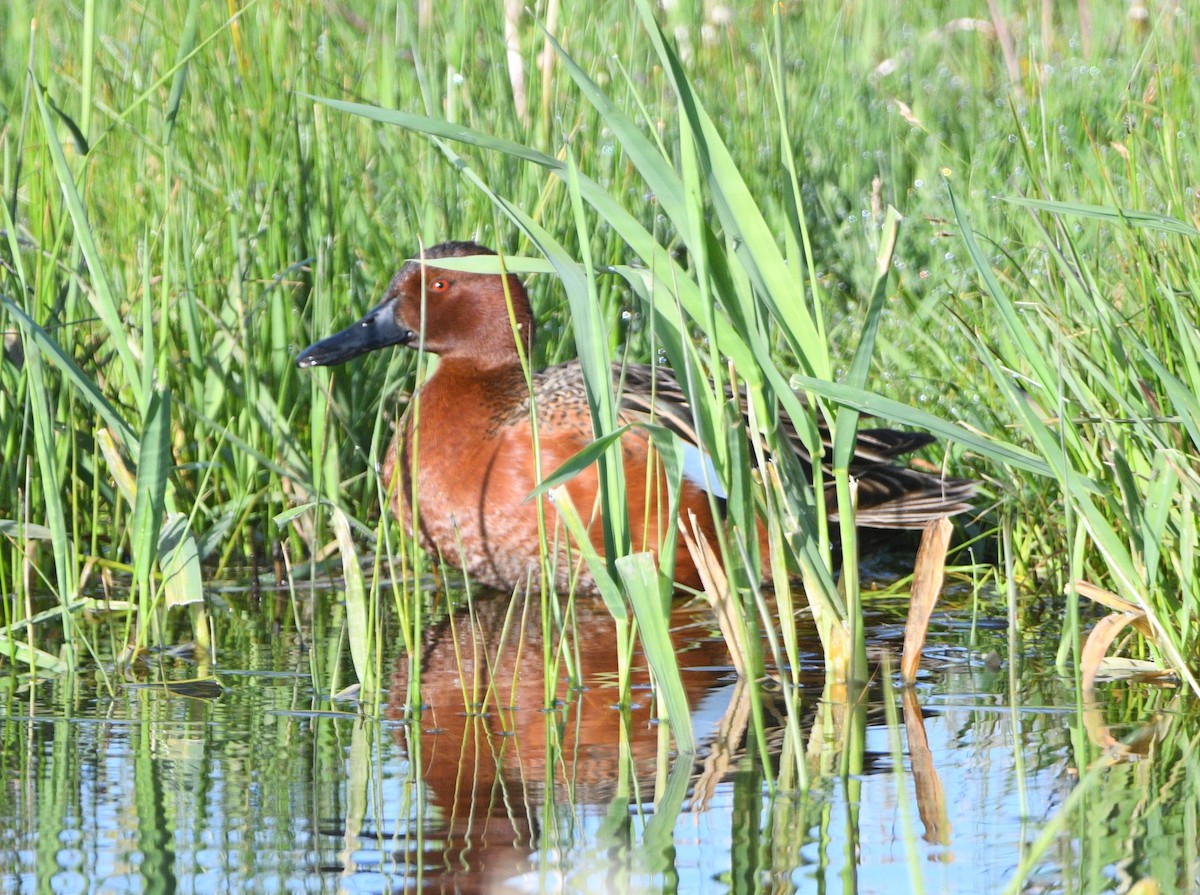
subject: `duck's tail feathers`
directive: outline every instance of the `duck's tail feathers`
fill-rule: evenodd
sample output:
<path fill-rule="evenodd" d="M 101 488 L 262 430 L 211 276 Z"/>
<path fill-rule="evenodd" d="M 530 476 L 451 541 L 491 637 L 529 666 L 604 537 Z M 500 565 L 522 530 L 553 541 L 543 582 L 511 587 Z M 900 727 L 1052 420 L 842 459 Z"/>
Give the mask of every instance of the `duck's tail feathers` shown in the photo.
<path fill-rule="evenodd" d="M 864 471 L 857 478 L 858 490 L 855 520 L 858 527 L 878 529 L 920 529 L 939 516 L 952 516 L 972 510 L 971 499 L 978 483 L 972 480 L 944 478 L 909 468 L 893 466 L 881 466 Z M 835 510 L 835 505 L 831 500 L 830 509 Z M 827 491 L 827 500 L 833 497 Z"/>

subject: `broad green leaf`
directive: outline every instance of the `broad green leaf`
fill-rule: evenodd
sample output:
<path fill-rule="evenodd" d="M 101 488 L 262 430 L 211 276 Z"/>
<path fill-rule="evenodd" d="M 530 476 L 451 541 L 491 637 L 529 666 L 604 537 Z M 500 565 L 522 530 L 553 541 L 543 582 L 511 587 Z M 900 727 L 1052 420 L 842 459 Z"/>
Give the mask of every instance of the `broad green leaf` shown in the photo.
<path fill-rule="evenodd" d="M 181 513 L 173 512 L 168 514 L 159 537 L 158 550 L 166 606 L 171 607 L 203 602 L 203 579 L 196 543 L 188 524 L 188 517 Z"/>
<path fill-rule="evenodd" d="M 0 630 L 0 656 L 4 656 L 12 662 L 28 666 L 35 666 L 52 674 L 60 674 L 66 672 L 69 668 L 68 663 L 55 656 L 38 649 L 32 648 L 25 642 L 8 637 Z"/>
<path fill-rule="evenodd" d="M 363 693 L 371 693 L 375 691 L 374 655 L 370 606 L 357 550 L 353 540 L 349 518 L 341 509 L 331 506 L 332 521 L 342 563 L 346 600 L 348 638 L 352 661 Z"/>
<path fill-rule="evenodd" d="M 619 622 L 627 621 L 629 616 L 625 601 L 617 584 L 609 574 L 607 563 L 591 543 L 588 533 L 566 488 L 561 485 L 547 492 L 553 502 L 558 517 L 563 523 L 573 542 L 573 546 L 577 549 L 596 582 L 597 587 L 611 615 Z"/>
<path fill-rule="evenodd" d="M 147 411 L 146 425 L 143 431 L 137 470 L 133 528 L 130 547 L 134 561 L 134 579 L 141 592 L 141 609 L 149 610 L 151 571 L 157 556 L 159 534 L 162 529 L 167 483 L 173 462 L 170 446 L 171 416 L 171 395 L 169 390 L 160 387 L 153 391 Z"/>
<path fill-rule="evenodd" d="M 537 485 L 523 501 L 528 502 L 567 482 L 597 462 L 613 443 L 620 439 L 632 426 L 625 425 L 594 440 L 566 461 Z"/>
<path fill-rule="evenodd" d="M 662 585 L 652 553 L 638 552 L 617 558 L 616 567 L 630 600 L 645 653 L 667 710 L 669 722 L 680 753 L 690 755 L 695 753 L 696 746 L 689 707 L 679 668 L 674 645 L 670 637 L 670 606 L 664 607 L 661 592 Z"/>

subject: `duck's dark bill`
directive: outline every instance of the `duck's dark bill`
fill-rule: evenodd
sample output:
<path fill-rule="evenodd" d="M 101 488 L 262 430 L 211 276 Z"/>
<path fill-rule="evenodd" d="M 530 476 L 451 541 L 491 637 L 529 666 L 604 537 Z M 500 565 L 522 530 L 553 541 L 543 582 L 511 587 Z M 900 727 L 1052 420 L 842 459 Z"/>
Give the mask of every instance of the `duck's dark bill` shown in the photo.
<path fill-rule="evenodd" d="M 389 346 L 406 344 L 415 339 L 417 333 L 396 323 L 393 302 L 389 301 L 376 307 L 359 321 L 339 332 L 308 347 L 297 359 L 297 365 L 302 368 L 323 365 L 336 365 L 368 352 Z"/>

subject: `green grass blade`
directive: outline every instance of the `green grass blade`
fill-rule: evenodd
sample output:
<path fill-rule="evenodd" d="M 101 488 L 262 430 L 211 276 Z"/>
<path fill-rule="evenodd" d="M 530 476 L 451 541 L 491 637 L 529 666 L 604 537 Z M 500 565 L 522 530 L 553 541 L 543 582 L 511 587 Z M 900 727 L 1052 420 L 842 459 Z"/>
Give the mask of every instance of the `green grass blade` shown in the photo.
<path fill-rule="evenodd" d="M 163 577 L 163 590 L 165 603 L 168 608 L 203 602 L 203 578 L 197 546 L 188 524 L 188 517 L 178 512 L 168 513 L 159 536 L 158 547 L 160 570 Z"/>
<path fill-rule="evenodd" d="M 854 680 L 865 680 L 868 674 L 865 635 L 860 588 L 858 543 L 855 524 L 855 505 L 850 478 L 860 414 L 853 408 L 843 405 L 838 409 L 833 434 L 832 467 L 837 495 L 838 515 L 842 547 L 842 588 L 845 597 L 852 653 L 850 675 Z M 887 291 L 887 287 L 900 219 L 894 208 L 889 207 L 876 263 L 876 279 L 862 324 L 862 330 L 846 379 L 846 385 L 861 389 L 866 386 Z"/>
<path fill-rule="evenodd" d="M 669 629 L 669 610 L 665 611 L 662 596 L 662 584 L 652 553 L 641 552 L 619 557 L 616 561 L 616 567 L 632 606 L 644 652 L 654 674 L 654 681 L 662 697 L 679 752 L 685 755 L 695 754 L 696 746 L 690 711 Z"/>
<path fill-rule="evenodd" d="M 64 610 L 63 615 L 67 652 L 67 664 L 73 666 L 73 643 L 71 617 L 67 607 L 76 599 L 79 579 L 76 555 L 67 521 L 67 510 L 64 502 L 51 397 L 46 385 L 41 356 L 32 352 L 26 359 L 26 368 L 29 378 L 29 396 L 32 406 L 35 452 L 46 516 L 46 525 L 51 533 L 59 601 Z"/>
<path fill-rule="evenodd" d="M 804 372 L 829 379 L 832 373 L 827 344 L 803 302 L 796 299 L 802 292 L 798 279 L 785 263 L 776 243 L 774 231 L 765 219 L 742 175 L 741 166 L 729 150 L 693 89 L 677 55 L 667 44 L 648 0 L 638 0 L 638 9 L 647 32 L 670 80 L 699 151 L 713 203 L 728 237 L 736 241 L 736 255 L 754 281 L 758 296 L 780 322 L 783 335 L 790 341 Z"/>
<path fill-rule="evenodd" d="M 604 453 L 627 432 L 633 427 L 629 425 L 625 425 L 595 439 L 539 482 L 525 499 L 526 502 L 535 499 L 572 479 L 597 462 Z"/>
<path fill-rule="evenodd" d="M 202 4 L 200 0 L 189 0 L 184 26 L 175 60 L 175 70 L 168 99 L 166 113 L 167 128 L 164 143 L 171 144 L 177 118 L 182 101 L 188 72 L 188 60 L 195 46 L 198 23 L 198 13 Z"/>
<path fill-rule="evenodd" d="M 550 491 L 549 495 L 554 504 L 558 518 L 562 521 L 577 550 L 595 579 L 597 587 L 610 613 L 619 625 L 629 620 L 629 611 L 617 581 L 609 574 L 605 558 L 601 557 L 591 542 L 586 528 L 566 488 L 561 486 Z"/>
<path fill-rule="evenodd" d="M 169 390 L 159 387 L 152 393 L 141 440 L 141 447 L 137 467 L 133 525 L 130 548 L 134 562 L 134 581 L 139 590 L 139 610 L 143 625 L 149 623 L 152 597 L 151 574 L 158 556 L 159 534 L 162 528 L 168 478 L 173 465 L 170 440 L 171 430 L 171 394 Z"/>
<path fill-rule="evenodd" d="M 969 213 L 957 198 L 955 191 L 947 183 L 947 189 L 961 236 L 974 265 L 1005 325 L 1008 336 L 1012 339 L 1020 356 L 1033 370 L 1032 382 L 1042 392 L 1037 397 L 1043 400 L 1053 400 L 1057 403 L 1058 396 L 1053 390 L 1060 380 L 1051 361 L 1034 340 L 1016 307 L 1000 284 L 975 238 Z M 1067 428 L 1063 433 L 1069 438 L 1074 438 L 1073 430 Z"/>
<path fill-rule="evenodd" d="M 397 126 L 443 139 L 471 145 L 489 151 L 499 152 L 534 163 L 550 170 L 560 171 L 565 168 L 564 163 L 554 157 L 509 140 L 486 134 L 468 127 L 443 120 L 374 106 L 312 95 L 301 92 L 300 96 L 342 112 L 385 124 Z"/>
<path fill-rule="evenodd" d="M 671 161 L 611 99 L 562 47 L 554 36 L 545 32 L 560 61 L 586 98 L 613 132 L 623 152 L 639 171 L 654 195 L 656 203 L 671 220 L 681 225 L 688 218 L 683 184 Z M 697 232 L 690 228 L 681 227 L 680 234 L 695 252 Z"/>
<path fill-rule="evenodd" d="M 900 220 L 899 212 L 889 206 L 884 226 L 883 240 L 876 261 L 876 279 L 861 326 L 861 334 L 844 383 L 853 388 L 865 390 L 881 318 L 887 292 L 888 281 Z M 838 412 L 835 428 L 832 461 L 835 469 L 848 469 L 853 455 L 859 413 L 856 409 L 842 405 Z"/>
<path fill-rule="evenodd" d="M 109 401 L 94 382 L 48 333 L 18 306 L 5 296 L 0 296 L 0 303 L 15 317 L 25 336 L 26 345 L 35 345 L 45 359 L 55 366 L 105 421 L 111 428 L 118 432 L 136 461 L 139 440 L 133 428 Z"/>
<path fill-rule="evenodd" d="M 1090 204 L 1032 199 L 1023 197 L 1001 197 L 1008 203 L 1037 210 L 1092 219 L 1112 223 L 1119 223 L 1159 231 L 1178 234 L 1194 238 L 1200 237 L 1200 230 L 1187 222 L 1165 215 L 1115 207 Z"/>
<path fill-rule="evenodd" d="M 352 661 L 363 694 L 373 694 L 376 689 L 376 680 L 370 605 L 359 556 L 351 532 L 349 520 L 345 513 L 336 506 L 331 508 L 332 522 L 340 553 L 346 597 L 346 619 L 348 640 Z"/>
<path fill-rule="evenodd" d="M 75 183 L 75 177 L 68 163 L 57 135 L 51 113 L 42 91 L 38 89 L 35 93 L 41 110 L 45 137 L 64 198 L 75 228 L 75 237 L 87 263 L 92 288 L 85 290 L 89 301 L 108 331 L 111 346 L 116 350 L 128 385 L 133 389 L 141 381 L 140 368 L 133 355 L 128 334 L 121 316 L 120 304 L 107 276 L 106 267 Z"/>
<path fill-rule="evenodd" d="M 937 436 L 957 442 L 996 462 L 1005 464 L 1042 476 L 1051 476 L 1055 474 L 1049 463 L 1030 452 L 1015 445 L 971 431 L 958 424 L 947 421 L 927 411 L 878 395 L 839 383 L 833 383 L 797 374 L 790 378 L 796 388 L 819 395 L 835 403 L 856 409 L 864 414 L 927 431 Z M 1089 483 L 1081 481 L 1081 486 L 1087 488 Z"/>
<path fill-rule="evenodd" d="M 603 221 L 621 236 L 654 273 L 656 282 L 667 288 L 665 294 L 674 295 L 691 318 L 702 321 L 711 311 L 711 304 L 705 302 L 702 293 L 688 272 L 628 210 L 602 186 L 591 178 L 577 174 L 578 191 Z M 565 179 L 565 165 L 552 157 L 512 142 L 496 138 L 467 127 L 421 116 L 395 112 L 365 105 L 311 96 L 315 101 L 346 112 L 384 123 L 396 124 L 437 139 L 446 139 L 532 161 Z M 725 319 L 718 317 L 714 323 L 713 338 L 754 386 L 758 383 L 757 362 L 742 338 Z M 450 157 L 461 173 L 477 185 L 511 218 L 516 210 L 501 199 L 463 159 L 455 154 Z"/>
<path fill-rule="evenodd" d="M 595 269 L 590 248 L 589 232 L 591 228 L 585 210 L 574 155 L 568 151 L 567 186 L 582 256 L 582 266 L 567 263 L 567 257 L 557 257 L 559 246 L 549 258 L 559 272 L 566 290 L 573 322 L 575 341 L 592 416 L 594 435 L 598 437 L 617 428 L 617 412 L 612 373 L 611 338 L 599 303 Z M 612 575 L 615 560 L 631 550 L 623 455 L 620 444 L 613 444 L 599 459 L 598 463 L 606 557 Z"/>

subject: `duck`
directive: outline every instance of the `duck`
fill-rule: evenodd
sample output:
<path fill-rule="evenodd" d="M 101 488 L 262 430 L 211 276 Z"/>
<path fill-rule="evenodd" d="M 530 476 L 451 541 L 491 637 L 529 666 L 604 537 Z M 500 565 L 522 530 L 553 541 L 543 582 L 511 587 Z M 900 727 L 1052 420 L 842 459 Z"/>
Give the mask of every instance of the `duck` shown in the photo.
<path fill-rule="evenodd" d="M 476 242 L 452 241 L 427 248 L 393 275 L 381 301 L 356 323 L 307 347 L 297 358 L 299 368 L 339 365 L 372 351 L 400 345 L 438 355 L 436 368 L 410 402 L 383 463 L 382 481 L 396 517 L 425 550 L 463 571 L 471 583 L 509 592 L 538 584 L 543 574 L 542 529 L 550 546 L 550 582 L 557 592 L 598 593 L 597 582 L 576 551 L 567 548 L 552 493 L 528 499 L 542 481 L 595 440 L 581 365 L 576 359 L 526 375 L 535 327 L 529 296 L 515 274 L 483 273 L 439 267 L 437 261 L 496 254 Z M 626 363 L 612 366 L 619 424 L 632 424 L 620 438 L 632 548 L 657 553 L 667 528 L 665 495 L 648 433 L 637 424 L 650 421 L 669 427 L 684 441 L 685 457 L 679 516 L 712 544 L 716 541 L 724 495 L 697 437 L 685 391 L 668 367 Z M 859 431 L 850 470 L 858 483 L 857 525 L 864 528 L 919 529 L 937 517 L 969 511 L 976 482 L 937 475 L 897 464 L 897 459 L 935 441 L 931 435 L 880 428 Z M 593 512 L 601 483 L 595 463 L 565 482 L 567 495 L 588 526 L 588 537 L 600 556 L 604 555 L 603 531 Z M 680 537 L 674 554 L 674 583 L 695 590 L 704 586 L 694 559 Z M 788 441 L 806 470 L 812 462 L 792 430 Z M 765 547 L 765 526 L 759 524 L 758 541 Z M 539 525 L 539 500 L 545 524 Z"/>

